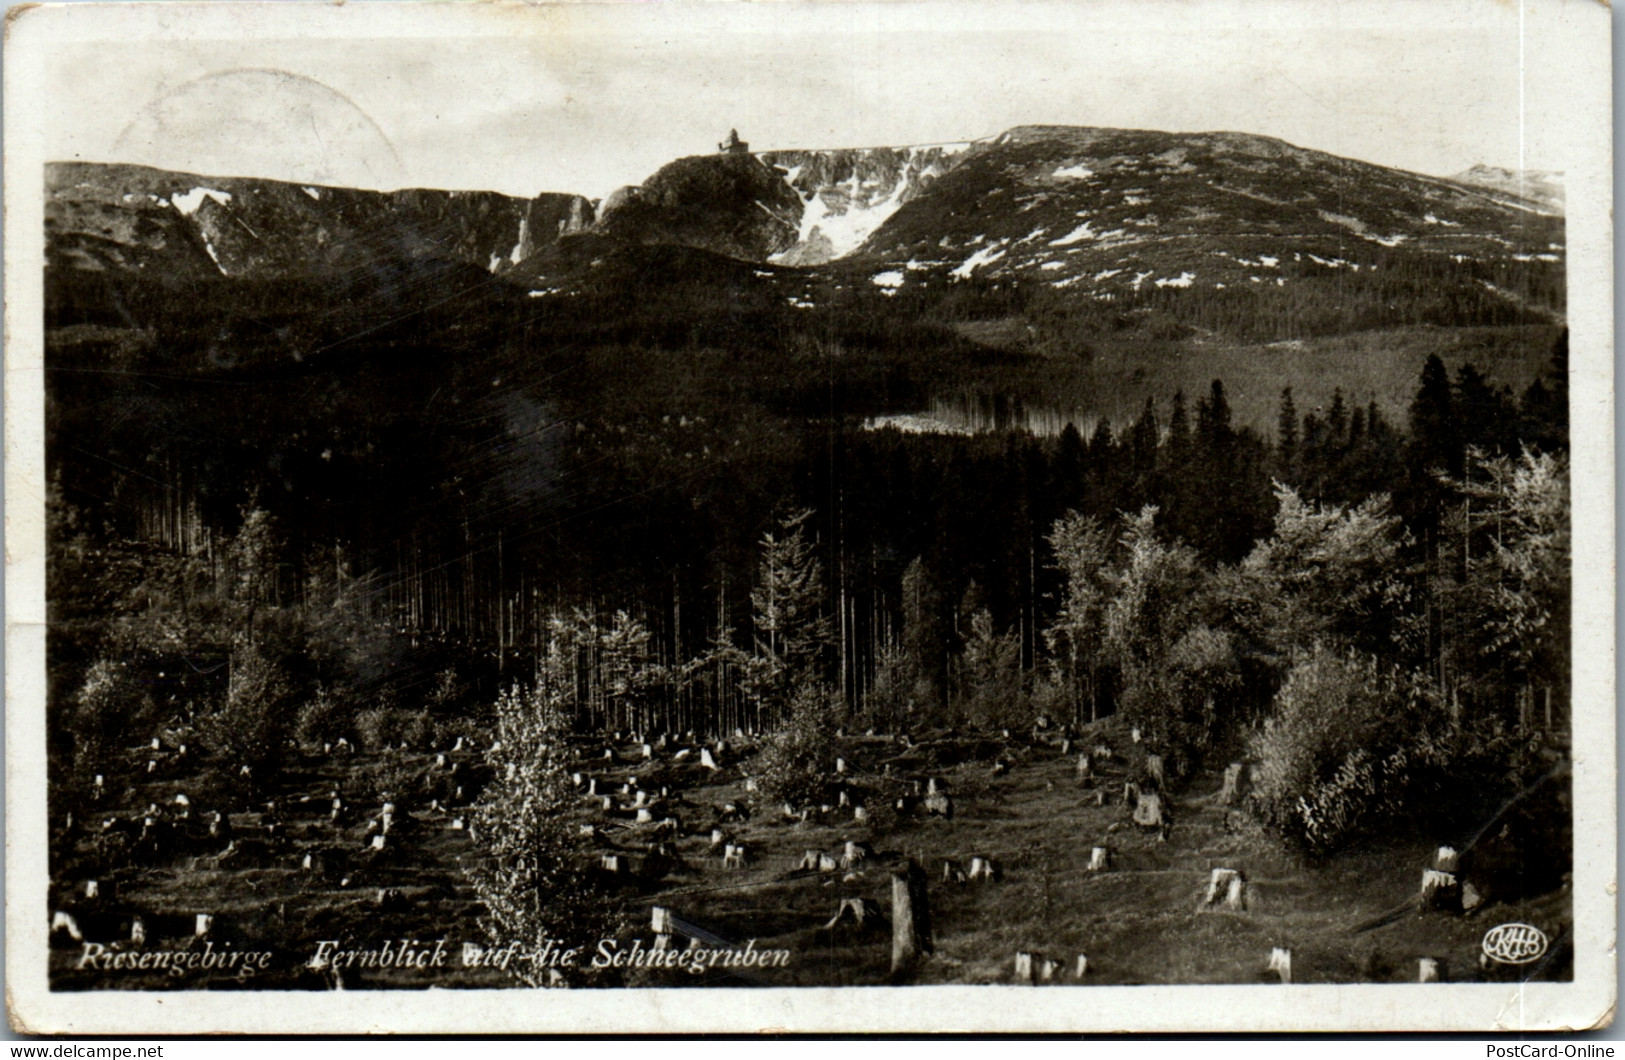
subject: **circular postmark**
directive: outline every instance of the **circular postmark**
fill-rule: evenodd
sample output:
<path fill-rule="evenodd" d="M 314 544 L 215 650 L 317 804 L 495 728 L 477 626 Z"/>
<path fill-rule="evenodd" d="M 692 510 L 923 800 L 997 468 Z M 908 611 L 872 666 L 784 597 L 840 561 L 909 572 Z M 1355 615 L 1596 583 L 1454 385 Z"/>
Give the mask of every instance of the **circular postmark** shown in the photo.
<path fill-rule="evenodd" d="M 1533 925 L 1514 922 L 1499 925 L 1490 929 L 1483 938 L 1481 948 L 1486 956 L 1499 963 L 1517 965 L 1531 963 L 1544 955 L 1548 946 L 1548 939 L 1542 931 Z"/>

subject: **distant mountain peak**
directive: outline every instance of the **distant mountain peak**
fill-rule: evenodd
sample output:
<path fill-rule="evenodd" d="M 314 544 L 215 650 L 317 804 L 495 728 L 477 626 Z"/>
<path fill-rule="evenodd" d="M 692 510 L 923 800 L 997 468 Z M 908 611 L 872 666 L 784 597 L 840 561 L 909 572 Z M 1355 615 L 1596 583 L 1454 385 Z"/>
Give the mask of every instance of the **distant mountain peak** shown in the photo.
<path fill-rule="evenodd" d="M 1518 170 L 1479 163 L 1449 178 L 1459 183 L 1480 187 L 1507 194 L 1538 204 L 1548 211 L 1561 214 L 1565 206 L 1564 173 L 1557 171 L 1531 170 Z"/>

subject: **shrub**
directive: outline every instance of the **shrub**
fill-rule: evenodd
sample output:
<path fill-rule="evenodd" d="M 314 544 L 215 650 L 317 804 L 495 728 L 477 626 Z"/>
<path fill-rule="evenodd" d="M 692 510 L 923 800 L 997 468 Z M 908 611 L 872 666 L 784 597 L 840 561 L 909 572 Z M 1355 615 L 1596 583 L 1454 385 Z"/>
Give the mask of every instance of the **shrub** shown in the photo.
<path fill-rule="evenodd" d="M 474 833 L 484 856 L 465 866 L 486 913 L 484 928 L 493 945 L 504 946 L 516 939 L 527 950 L 538 951 L 549 940 L 590 949 L 595 940 L 612 934 L 612 914 L 580 859 L 583 845 L 566 815 L 576 796 L 568 774 L 570 758 L 562 703 L 564 682 L 551 680 L 561 669 L 555 656 L 543 669 L 541 687 L 509 687 L 499 698 L 494 709 L 499 747 L 488 755 L 494 776 L 476 807 Z M 548 972 L 523 960 L 508 970 L 528 986 L 548 985 Z M 592 973 L 579 967 L 562 970 L 566 977 Z"/>
<path fill-rule="evenodd" d="M 399 714 L 389 706 L 379 705 L 360 711 L 355 717 L 354 728 L 362 748 L 369 752 L 377 752 L 397 745 L 400 739 Z"/>
<path fill-rule="evenodd" d="M 125 663 L 102 659 L 92 664 L 76 697 L 70 724 L 76 741 L 76 763 L 83 772 L 92 772 L 107 759 L 122 734 L 137 728 L 151 713 L 151 700 L 132 678 Z"/>
<path fill-rule="evenodd" d="M 766 798 L 798 806 L 819 803 L 826 793 L 829 774 L 833 772 L 837 723 L 842 707 L 839 696 L 825 685 L 809 681 L 798 689 L 780 727 L 768 736 L 756 762 L 755 775 Z"/>
<path fill-rule="evenodd" d="M 894 645 L 886 645 L 877 655 L 873 682 L 863 695 L 862 706 L 855 721 L 860 728 L 873 727 L 880 731 L 889 732 L 903 726 L 914 712 L 913 687 L 915 683 L 914 666 L 902 650 Z"/>
<path fill-rule="evenodd" d="M 398 740 L 406 743 L 416 750 L 426 749 L 432 742 L 435 730 L 435 719 L 428 708 L 414 710 L 403 709 L 397 712 L 394 724 Z"/>
<path fill-rule="evenodd" d="M 1431 774 L 1448 762 L 1448 745 L 1432 703 L 1418 683 L 1395 671 L 1382 671 L 1374 660 L 1352 655 L 1342 657 L 1319 645 L 1297 661 L 1276 697 L 1272 715 L 1251 741 L 1250 754 L 1258 764 L 1251 804 L 1263 823 L 1319 853 L 1328 852 L 1407 811 Z"/>
<path fill-rule="evenodd" d="M 361 778 L 363 790 L 378 802 L 409 801 L 429 790 L 426 780 L 427 767 L 420 761 L 415 761 L 405 753 L 397 750 L 385 750 L 379 759 Z"/>
<path fill-rule="evenodd" d="M 253 645 L 233 653 L 226 700 L 220 708 L 202 718 L 199 725 L 200 739 L 213 755 L 228 766 L 228 774 L 234 776 L 235 767 L 246 765 L 251 770 L 246 786 L 255 790 L 263 788 L 277 771 L 283 761 L 284 743 L 288 734 L 287 715 L 292 691 L 284 670 Z"/>
<path fill-rule="evenodd" d="M 345 693 L 323 686 L 318 689 L 314 697 L 301 707 L 295 721 L 294 736 L 299 745 L 314 746 L 332 742 L 347 735 L 352 719 L 354 704 Z"/>

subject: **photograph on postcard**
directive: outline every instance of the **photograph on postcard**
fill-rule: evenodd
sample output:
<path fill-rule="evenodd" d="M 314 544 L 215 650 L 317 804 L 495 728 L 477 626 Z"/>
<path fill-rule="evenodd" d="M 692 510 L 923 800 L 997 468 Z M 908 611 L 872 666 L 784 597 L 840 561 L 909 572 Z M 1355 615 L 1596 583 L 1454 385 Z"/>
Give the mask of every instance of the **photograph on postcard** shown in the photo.
<path fill-rule="evenodd" d="M 751 4 L 422 8 L 423 29 L 369 36 L 394 5 L 172 5 L 107 9 L 143 32 L 99 37 L 61 8 L 21 14 L 8 49 L 36 69 L 38 160 L 6 188 L 39 222 L 6 278 L 38 283 L 43 597 L 37 747 L 10 743 L 41 777 L 45 893 L 8 893 L 38 924 L 47 993 L 973 986 L 1395 985 L 1575 984 L 1581 940 L 1612 935 L 1611 904 L 1577 931 L 1576 822 L 1613 832 L 1613 795 L 1579 813 L 1574 779 L 1587 734 L 1612 741 L 1611 702 L 1576 705 L 1570 376 L 1581 361 L 1611 390 L 1611 334 L 1571 325 L 1571 152 L 1557 95 L 1522 59 L 1533 25 L 1573 15 L 1576 4 L 1257 5 L 1253 4 Z"/>

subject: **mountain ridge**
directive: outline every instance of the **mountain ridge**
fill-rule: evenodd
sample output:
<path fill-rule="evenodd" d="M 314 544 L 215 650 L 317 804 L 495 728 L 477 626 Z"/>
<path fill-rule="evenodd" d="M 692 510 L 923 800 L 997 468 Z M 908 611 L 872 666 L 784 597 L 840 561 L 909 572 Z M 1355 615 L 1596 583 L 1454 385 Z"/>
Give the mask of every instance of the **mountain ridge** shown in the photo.
<path fill-rule="evenodd" d="M 177 278 L 269 278 L 367 274 L 391 263 L 442 260 L 476 268 L 535 299 L 585 293 L 605 285 L 694 287 L 690 280 L 661 272 L 675 263 L 728 279 L 730 290 L 762 285 L 797 311 L 844 300 L 847 289 L 889 298 L 920 289 L 930 304 L 958 284 L 1018 285 L 1076 305 L 1102 301 L 1128 307 L 1179 298 L 1207 306 L 1195 317 L 1226 328 L 1269 314 L 1316 313 L 1315 334 L 1332 325 L 1326 307 L 1356 297 L 1385 321 L 1453 319 L 1451 304 L 1479 323 L 1507 316 L 1557 322 L 1562 316 L 1565 220 L 1540 202 L 1497 187 L 1411 173 L 1243 132 L 1176 133 L 1081 126 L 1022 125 L 982 139 L 907 146 L 750 152 L 734 141 L 722 152 L 675 159 L 644 180 L 596 203 L 565 192 L 521 198 L 491 192 L 408 190 L 384 193 L 83 163 L 47 166 L 47 262 L 55 269 L 133 271 Z M 594 271 L 608 247 L 678 246 L 731 258 L 748 268 L 719 270 L 695 256 L 617 254 L 615 269 Z M 1300 327 L 1249 327 L 1251 333 L 1298 334 Z"/>
<path fill-rule="evenodd" d="M 261 278 L 355 271 L 402 259 L 439 258 L 501 273 L 568 232 L 585 230 L 594 220 L 592 204 L 582 196 L 549 192 L 527 200 L 492 192 L 408 188 L 385 192 L 254 178 L 197 174 L 124 164 L 53 162 L 45 166 L 47 262 L 54 267 L 96 271 L 152 268 L 178 278 L 215 276 Z"/>

